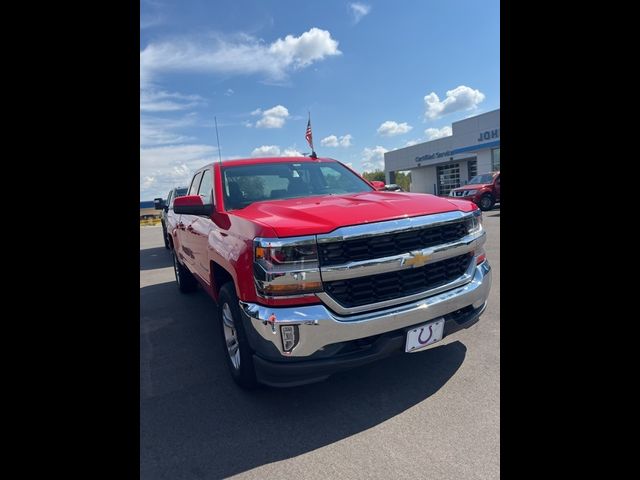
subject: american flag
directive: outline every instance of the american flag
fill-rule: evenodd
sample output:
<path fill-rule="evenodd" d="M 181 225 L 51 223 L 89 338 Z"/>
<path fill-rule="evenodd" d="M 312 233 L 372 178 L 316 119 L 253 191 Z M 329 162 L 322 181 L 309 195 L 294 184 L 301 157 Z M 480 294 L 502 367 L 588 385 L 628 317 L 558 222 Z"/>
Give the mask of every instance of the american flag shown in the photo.
<path fill-rule="evenodd" d="M 313 151 L 313 143 L 312 132 L 311 127 L 310 118 L 309 118 L 306 131 L 305 137 L 311 148 Z"/>

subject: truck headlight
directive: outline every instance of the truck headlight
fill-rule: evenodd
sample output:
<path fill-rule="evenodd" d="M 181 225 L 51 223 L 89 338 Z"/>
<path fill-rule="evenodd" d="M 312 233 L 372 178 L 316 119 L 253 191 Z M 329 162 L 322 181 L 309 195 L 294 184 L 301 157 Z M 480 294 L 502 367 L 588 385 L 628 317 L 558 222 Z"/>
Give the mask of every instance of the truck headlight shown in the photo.
<path fill-rule="evenodd" d="M 302 295 L 322 291 L 322 285 L 320 275 L 316 240 L 314 236 L 283 239 L 255 238 L 254 243 L 254 278 L 258 294 L 264 297 Z"/>
<path fill-rule="evenodd" d="M 483 218 L 481 210 L 478 209 L 473 211 L 469 219 L 467 220 L 468 234 L 473 234 L 482 231 L 483 227 Z"/>
<path fill-rule="evenodd" d="M 477 190 L 467 190 L 465 196 L 469 196 L 474 195 L 477 193 Z"/>

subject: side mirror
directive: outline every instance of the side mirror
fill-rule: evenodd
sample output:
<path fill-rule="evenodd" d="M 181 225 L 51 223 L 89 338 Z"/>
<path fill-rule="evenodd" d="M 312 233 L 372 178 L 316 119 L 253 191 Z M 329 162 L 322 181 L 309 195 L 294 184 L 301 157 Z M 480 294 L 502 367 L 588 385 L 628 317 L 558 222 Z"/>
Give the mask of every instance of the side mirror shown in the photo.
<path fill-rule="evenodd" d="M 176 198 L 174 202 L 174 212 L 177 214 L 202 215 L 210 216 L 213 210 L 213 206 L 203 204 L 202 196 L 196 195 L 185 196 Z"/>
<path fill-rule="evenodd" d="M 384 182 L 382 181 L 375 181 L 375 180 L 370 182 L 374 188 L 378 191 L 384 191 L 386 187 Z"/>
<path fill-rule="evenodd" d="M 154 208 L 157 210 L 161 210 L 165 207 L 165 203 L 164 199 L 160 198 L 155 198 L 154 201 Z"/>

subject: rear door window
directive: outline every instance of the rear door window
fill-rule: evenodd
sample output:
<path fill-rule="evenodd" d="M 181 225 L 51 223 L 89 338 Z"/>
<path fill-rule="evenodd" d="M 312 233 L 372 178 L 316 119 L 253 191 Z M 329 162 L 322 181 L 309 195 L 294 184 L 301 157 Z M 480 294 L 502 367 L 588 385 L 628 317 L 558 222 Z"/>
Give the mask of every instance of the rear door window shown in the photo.
<path fill-rule="evenodd" d="M 191 183 L 188 193 L 188 195 L 193 195 L 197 194 L 198 189 L 200 181 L 202 176 L 202 172 L 198 172 L 194 177 Z"/>
<path fill-rule="evenodd" d="M 202 181 L 201 181 L 198 193 L 203 198 L 203 202 L 205 205 L 209 205 L 213 203 L 212 192 L 213 185 L 212 178 L 212 173 L 210 169 L 206 169 L 203 173 Z"/>

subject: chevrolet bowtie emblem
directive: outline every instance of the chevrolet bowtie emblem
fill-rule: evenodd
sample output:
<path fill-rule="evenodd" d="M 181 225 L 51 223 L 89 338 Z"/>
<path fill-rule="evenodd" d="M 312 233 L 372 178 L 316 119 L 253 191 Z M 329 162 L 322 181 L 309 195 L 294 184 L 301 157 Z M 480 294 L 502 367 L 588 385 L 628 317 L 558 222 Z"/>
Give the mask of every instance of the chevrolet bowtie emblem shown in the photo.
<path fill-rule="evenodd" d="M 421 267 L 425 265 L 428 261 L 431 255 L 426 255 L 418 251 L 419 252 L 410 252 L 411 257 L 407 258 L 406 257 L 402 259 L 401 266 L 410 266 L 414 268 Z"/>

